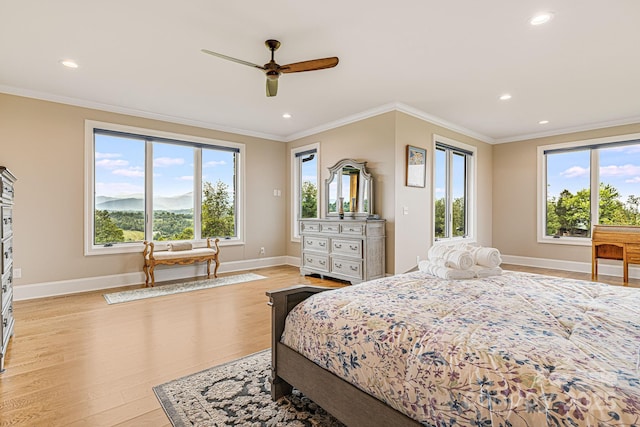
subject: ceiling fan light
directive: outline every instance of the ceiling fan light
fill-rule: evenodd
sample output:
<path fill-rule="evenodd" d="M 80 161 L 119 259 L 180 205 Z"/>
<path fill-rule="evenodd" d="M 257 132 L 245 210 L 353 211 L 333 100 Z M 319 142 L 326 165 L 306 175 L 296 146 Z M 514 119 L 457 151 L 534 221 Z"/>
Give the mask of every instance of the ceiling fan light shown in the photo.
<path fill-rule="evenodd" d="M 266 74 L 267 79 L 273 80 L 277 80 L 281 74 L 276 71 L 267 71 Z"/>

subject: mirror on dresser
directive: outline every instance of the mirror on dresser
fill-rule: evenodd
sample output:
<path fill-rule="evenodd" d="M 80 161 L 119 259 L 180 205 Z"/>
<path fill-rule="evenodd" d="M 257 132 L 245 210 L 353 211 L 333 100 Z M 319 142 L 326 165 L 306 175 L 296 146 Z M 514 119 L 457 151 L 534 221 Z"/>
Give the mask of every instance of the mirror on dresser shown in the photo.
<path fill-rule="evenodd" d="M 366 162 L 358 162 L 352 159 L 344 159 L 329 168 L 329 176 L 325 182 L 326 192 L 326 196 L 325 213 L 328 218 L 344 216 L 345 217 L 362 218 L 366 218 L 373 214 L 373 179 L 366 169 Z M 339 205 L 342 204 L 342 213 Z"/>

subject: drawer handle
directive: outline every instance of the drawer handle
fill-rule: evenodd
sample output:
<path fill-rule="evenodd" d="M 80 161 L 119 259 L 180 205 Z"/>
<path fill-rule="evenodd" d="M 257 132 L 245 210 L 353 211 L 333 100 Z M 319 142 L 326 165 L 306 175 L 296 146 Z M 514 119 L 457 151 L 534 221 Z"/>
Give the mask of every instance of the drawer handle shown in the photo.
<path fill-rule="evenodd" d="M 342 268 L 342 264 L 340 264 L 336 263 L 335 266 L 336 268 L 340 269 Z"/>
<path fill-rule="evenodd" d="M 310 263 L 312 262 L 312 259 L 310 258 L 306 258 L 306 261 Z"/>
<path fill-rule="evenodd" d="M 358 271 L 358 267 L 356 266 L 350 266 L 350 269 L 353 271 Z"/>
<path fill-rule="evenodd" d="M 326 246 L 326 242 L 319 242 L 319 246 L 321 247 L 325 247 Z"/>
<path fill-rule="evenodd" d="M 306 243 L 308 246 L 312 246 L 313 245 L 313 241 L 306 241 Z"/>
<path fill-rule="evenodd" d="M 334 247 L 338 249 L 342 248 L 342 244 L 336 243 L 334 243 Z"/>
<path fill-rule="evenodd" d="M 356 245 L 350 245 L 350 249 L 354 251 L 359 249 L 360 248 Z"/>
<path fill-rule="evenodd" d="M 3 285 L 2 288 L 2 292 L 5 293 L 7 292 L 7 285 Z"/>
<path fill-rule="evenodd" d="M 3 326 L 6 328 L 8 325 L 8 318 L 7 318 L 3 320 Z"/>
<path fill-rule="evenodd" d="M 320 263 L 319 264 L 323 266 L 327 265 L 326 264 L 326 261 L 322 260 L 318 262 Z"/>

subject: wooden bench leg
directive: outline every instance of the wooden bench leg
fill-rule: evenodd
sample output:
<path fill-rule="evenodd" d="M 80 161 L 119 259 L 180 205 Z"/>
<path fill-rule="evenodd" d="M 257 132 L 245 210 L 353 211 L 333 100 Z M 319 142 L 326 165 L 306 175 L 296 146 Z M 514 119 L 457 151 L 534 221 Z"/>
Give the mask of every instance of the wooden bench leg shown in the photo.
<path fill-rule="evenodd" d="M 143 265 L 143 270 L 145 274 L 145 287 L 148 287 L 149 283 L 149 270 L 148 272 L 149 267 L 147 263 L 145 261 L 144 267 Z"/>
<path fill-rule="evenodd" d="M 155 266 L 156 265 L 152 264 L 151 265 L 149 268 L 149 272 L 151 279 L 151 287 L 154 287 L 155 283 L 154 270 Z"/>
<path fill-rule="evenodd" d="M 214 273 L 214 278 L 217 278 L 217 273 L 219 266 L 219 262 L 217 256 L 214 261 L 215 262 Z"/>

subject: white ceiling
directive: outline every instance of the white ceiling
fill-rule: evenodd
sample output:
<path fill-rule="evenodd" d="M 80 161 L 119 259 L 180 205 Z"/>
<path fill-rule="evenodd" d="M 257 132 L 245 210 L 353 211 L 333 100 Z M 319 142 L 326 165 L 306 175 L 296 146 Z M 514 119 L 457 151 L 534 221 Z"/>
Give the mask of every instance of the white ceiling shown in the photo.
<path fill-rule="evenodd" d="M 83 0 L 37 1 L 0 0 L 0 92 L 58 101 L 286 141 L 360 117 L 396 108 L 438 122 L 492 143 L 640 121 L 640 0 L 484 0 L 439 1 L 433 0 L 326 0 L 320 1 L 116 0 L 99 2 Z M 281 75 L 277 98 L 265 97 L 265 79 L 261 71 L 201 53 L 202 47 L 257 64 L 268 63 L 269 53 L 262 43 L 270 37 L 283 42 L 275 57 L 279 65 L 335 55 L 341 59 L 336 69 Z M 547 9 L 556 13 L 550 23 L 536 27 L 527 24 L 530 16 Z M 58 61 L 69 58 L 79 62 L 78 70 L 64 68 Z M 497 99 L 503 93 L 513 94 L 509 102 Z M 285 111 L 294 116 L 283 120 Z"/>

